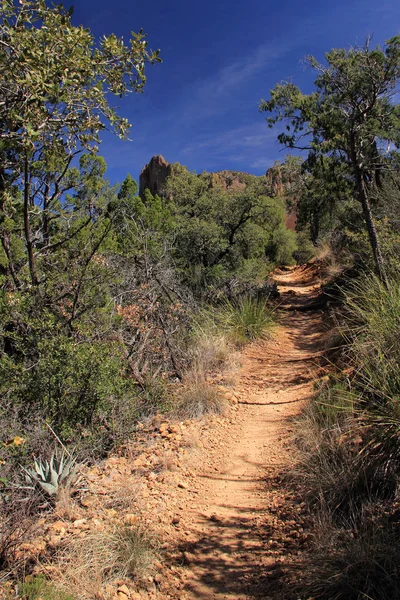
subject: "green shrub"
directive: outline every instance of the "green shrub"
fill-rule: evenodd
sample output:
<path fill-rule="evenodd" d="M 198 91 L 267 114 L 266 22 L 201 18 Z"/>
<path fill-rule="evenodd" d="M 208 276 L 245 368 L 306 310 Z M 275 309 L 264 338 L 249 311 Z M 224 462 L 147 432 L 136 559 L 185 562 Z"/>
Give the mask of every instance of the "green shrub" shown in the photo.
<path fill-rule="evenodd" d="M 266 253 L 270 260 L 278 266 L 289 265 L 295 264 L 295 260 L 294 256 L 297 249 L 297 237 L 296 232 L 288 229 L 282 225 L 275 229 L 271 235 L 269 242 L 266 249 Z"/>
<path fill-rule="evenodd" d="M 27 579 L 20 587 L 20 596 L 22 600 L 75 600 L 75 597 L 58 589 L 42 575 L 38 575 Z"/>
<path fill-rule="evenodd" d="M 234 343 L 240 346 L 247 342 L 261 337 L 270 330 L 274 322 L 273 312 L 267 307 L 265 299 L 260 299 L 249 297 L 243 297 L 233 302 L 225 301 L 215 315 L 215 320 L 219 328 L 230 336 Z"/>
<path fill-rule="evenodd" d="M 297 233 L 296 245 L 296 249 L 294 255 L 298 264 L 303 264 L 311 260 L 316 254 L 316 248 L 310 239 L 307 233 L 303 232 Z"/>
<path fill-rule="evenodd" d="M 349 352 L 350 360 L 357 370 L 356 385 L 362 397 L 360 407 L 362 414 L 360 420 L 364 426 L 364 455 L 375 461 L 379 460 L 389 471 L 396 470 L 399 474 L 400 442 L 400 279 L 391 279 L 387 289 L 374 275 L 358 282 L 347 295 L 346 302 L 350 323 L 348 335 L 351 341 Z"/>

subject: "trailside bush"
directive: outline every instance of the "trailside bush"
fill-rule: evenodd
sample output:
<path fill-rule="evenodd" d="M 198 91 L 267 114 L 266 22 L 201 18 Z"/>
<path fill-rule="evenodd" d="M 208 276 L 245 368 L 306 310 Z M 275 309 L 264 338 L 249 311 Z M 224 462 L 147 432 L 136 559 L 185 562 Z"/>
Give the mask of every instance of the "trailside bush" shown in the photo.
<path fill-rule="evenodd" d="M 305 493 L 313 516 L 316 534 L 314 548 L 302 568 L 303 581 L 299 586 L 299 596 L 317 598 L 323 600 L 358 600 L 362 598 L 377 600 L 390 600 L 400 597 L 400 563 L 398 490 L 400 481 L 400 287 L 398 278 L 392 277 L 387 286 L 372 274 L 358 280 L 346 290 L 342 330 L 347 342 L 345 357 L 348 367 L 347 376 L 333 376 L 319 389 L 315 398 L 304 411 L 298 423 L 296 438 L 300 461 L 293 475 Z"/>

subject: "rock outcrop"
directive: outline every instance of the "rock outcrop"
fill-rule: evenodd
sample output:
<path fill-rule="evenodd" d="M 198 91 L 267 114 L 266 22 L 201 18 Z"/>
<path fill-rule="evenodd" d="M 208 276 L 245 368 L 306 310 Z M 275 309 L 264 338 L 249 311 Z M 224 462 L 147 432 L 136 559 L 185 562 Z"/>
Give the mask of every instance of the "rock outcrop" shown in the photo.
<path fill-rule="evenodd" d="M 266 181 L 268 193 L 271 197 L 277 197 L 284 198 L 290 196 L 291 198 L 292 208 L 288 210 L 285 218 L 287 229 L 296 230 L 297 216 L 296 206 L 301 188 L 301 180 L 300 171 L 297 172 L 288 168 L 286 164 L 275 163 L 273 167 L 269 168 L 266 172 Z"/>
<path fill-rule="evenodd" d="M 145 165 L 140 174 L 139 187 L 139 194 L 142 195 L 147 188 L 154 195 L 159 193 L 168 176 L 172 173 L 172 166 L 160 155 L 154 155 L 149 163 Z"/>
<path fill-rule="evenodd" d="M 284 197 L 293 184 L 289 172 L 280 165 L 276 164 L 266 172 L 266 175 L 259 177 L 240 172 L 224 170 L 219 172 L 205 173 L 200 174 L 201 177 L 207 177 L 210 188 L 221 187 L 226 190 L 230 189 L 238 191 L 245 189 L 250 180 L 254 178 L 259 179 L 265 182 L 266 189 L 266 193 L 272 197 Z M 173 165 L 169 163 L 160 155 L 154 155 L 141 171 L 140 178 L 139 194 L 142 195 L 147 188 L 153 195 L 158 194 L 162 191 L 162 187 L 166 180 L 173 172 Z M 287 213 L 286 220 L 287 227 L 294 230 L 296 226 L 296 210 L 294 209 Z"/>
<path fill-rule="evenodd" d="M 223 171 L 210 173 L 210 187 L 221 187 L 226 190 L 228 189 L 237 190 L 243 190 L 246 186 L 246 182 L 242 180 L 244 174 L 225 170 Z"/>

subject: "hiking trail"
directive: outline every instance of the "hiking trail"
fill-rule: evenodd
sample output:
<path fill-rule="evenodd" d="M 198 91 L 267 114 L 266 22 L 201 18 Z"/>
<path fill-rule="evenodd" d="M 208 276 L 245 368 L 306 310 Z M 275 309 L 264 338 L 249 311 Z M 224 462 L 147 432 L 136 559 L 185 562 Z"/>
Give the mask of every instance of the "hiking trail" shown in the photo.
<path fill-rule="evenodd" d="M 234 392 L 238 401 L 235 417 L 222 432 L 210 431 L 209 450 L 194 465 L 194 482 L 181 499 L 182 508 L 176 544 L 182 553 L 183 582 L 175 593 L 171 590 L 167 597 L 192 600 L 203 599 L 247 600 L 253 598 L 273 598 L 274 581 L 284 570 L 287 558 L 301 552 L 303 508 L 280 489 L 279 475 L 293 463 L 293 449 L 288 442 L 293 429 L 292 419 L 300 410 L 313 391 L 313 385 L 318 372 L 317 364 L 323 331 L 321 311 L 300 310 L 311 304 L 320 289 L 320 282 L 314 268 L 297 267 L 287 271 L 278 272 L 275 277 L 281 296 L 278 322 L 272 337 L 249 345 L 244 351 L 234 387 Z"/>

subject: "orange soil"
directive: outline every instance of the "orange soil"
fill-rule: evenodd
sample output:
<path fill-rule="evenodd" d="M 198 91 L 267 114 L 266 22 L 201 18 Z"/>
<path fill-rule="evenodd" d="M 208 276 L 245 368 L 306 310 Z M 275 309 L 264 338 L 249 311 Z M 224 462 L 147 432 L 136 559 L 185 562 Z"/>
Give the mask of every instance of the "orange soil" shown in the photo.
<path fill-rule="evenodd" d="M 182 507 L 176 544 L 182 553 L 183 582 L 178 590 L 168 590 L 170 598 L 245 600 L 256 597 L 274 598 L 274 581 L 284 570 L 285 563 L 301 551 L 304 506 L 285 496 L 277 480 L 278 475 L 293 463 L 293 447 L 288 443 L 292 430 L 291 421 L 311 395 L 318 369 L 316 365 L 321 343 L 322 323 L 320 312 L 298 312 L 292 309 L 312 299 L 319 288 L 319 282 L 314 270 L 297 268 L 275 275 L 281 294 L 282 304 L 290 303 L 292 310 L 281 312 L 273 337 L 253 344 L 245 349 L 234 389 L 238 402 L 236 415 L 223 430 L 214 426 L 207 440 L 203 440 L 203 451 L 195 463 L 191 487 L 181 498 Z"/>

